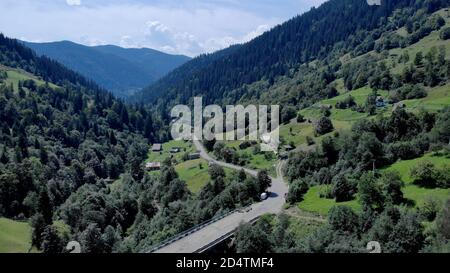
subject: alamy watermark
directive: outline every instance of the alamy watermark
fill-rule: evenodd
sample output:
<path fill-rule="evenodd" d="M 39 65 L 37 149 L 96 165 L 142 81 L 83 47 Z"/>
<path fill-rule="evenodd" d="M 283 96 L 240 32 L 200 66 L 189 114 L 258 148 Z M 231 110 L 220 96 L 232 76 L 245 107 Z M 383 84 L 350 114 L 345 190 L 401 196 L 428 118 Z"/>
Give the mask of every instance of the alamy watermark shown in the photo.
<path fill-rule="evenodd" d="M 174 119 L 172 123 L 171 134 L 174 140 L 208 140 L 229 141 L 240 140 L 259 141 L 261 145 L 261 151 L 270 151 L 277 152 L 279 144 L 279 105 L 271 105 L 269 110 L 269 105 L 227 105 L 224 113 L 223 109 L 218 105 L 209 105 L 203 108 L 203 102 L 202 97 L 195 97 L 193 113 L 187 105 L 178 105 L 171 109 L 171 117 Z"/>

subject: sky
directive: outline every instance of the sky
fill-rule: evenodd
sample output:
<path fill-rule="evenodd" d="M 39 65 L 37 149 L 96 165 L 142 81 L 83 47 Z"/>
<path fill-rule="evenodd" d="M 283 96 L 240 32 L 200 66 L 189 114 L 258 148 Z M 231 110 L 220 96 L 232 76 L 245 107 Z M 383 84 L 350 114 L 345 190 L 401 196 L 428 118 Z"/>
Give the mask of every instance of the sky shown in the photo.
<path fill-rule="evenodd" d="M 97 45 L 111 44 L 124 47 L 151 48 L 172 54 L 181 54 L 193 57 L 203 53 L 209 53 L 226 47 L 232 44 L 247 42 L 268 30 L 274 26 L 308 10 L 313 6 L 318 6 L 326 0 L 0 0 L 0 8 L 3 12 L 0 18 L 0 32 L 10 37 L 33 42 L 46 42 L 68 40 L 90 46 Z"/>

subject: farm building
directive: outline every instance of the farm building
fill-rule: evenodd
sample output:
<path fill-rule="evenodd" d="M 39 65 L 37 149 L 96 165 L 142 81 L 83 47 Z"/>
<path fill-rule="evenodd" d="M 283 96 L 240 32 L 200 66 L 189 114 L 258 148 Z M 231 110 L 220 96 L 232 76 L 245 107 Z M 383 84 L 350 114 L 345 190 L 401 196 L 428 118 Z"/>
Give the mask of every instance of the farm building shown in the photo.
<path fill-rule="evenodd" d="M 145 167 L 146 167 L 147 172 L 148 171 L 156 171 L 161 169 L 161 163 L 159 162 L 147 162 Z"/>

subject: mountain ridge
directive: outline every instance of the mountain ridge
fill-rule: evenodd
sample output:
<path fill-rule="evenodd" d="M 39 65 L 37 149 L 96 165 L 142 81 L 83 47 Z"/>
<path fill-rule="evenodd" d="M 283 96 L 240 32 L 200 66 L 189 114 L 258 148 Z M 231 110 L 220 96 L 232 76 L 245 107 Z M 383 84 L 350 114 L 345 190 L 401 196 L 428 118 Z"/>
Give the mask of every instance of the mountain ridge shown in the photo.
<path fill-rule="evenodd" d="M 231 103 L 236 102 L 244 95 L 249 95 L 245 89 L 247 85 L 260 81 L 267 81 L 270 87 L 277 77 L 288 75 L 298 70 L 301 65 L 316 60 L 323 60 L 327 65 L 329 71 L 319 71 L 323 76 L 327 86 L 332 80 L 328 77 L 338 70 L 338 62 L 330 57 L 334 51 L 343 51 L 350 52 L 356 46 L 367 42 L 368 48 L 360 48 L 360 52 L 367 52 L 373 49 L 375 40 L 380 38 L 385 29 L 379 29 L 389 24 L 389 17 L 393 15 L 395 10 L 402 9 L 418 9 L 424 7 L 429 14 L 441 6 L 448 5 L 448 1 L 433 1 L 385 0 L 381 6 L 369 6 L 365 0 L 330 0 L 320 6 L 293 18 L 245 44 L 239 46 L 231 52 L 227 50 L 197 57 L 138 93 L 132 99 L 143 102 L 154 103 L 158 100 L 160 105 L 174 105 L 178 103 L 189 103 L 191 97 L 201 95 L 207 103 Z"/>
<path fill-rule="evenodd" d="M 185 62 L 191 58 L 181 55 L 170 55 L 153 49 L 143 48 L 122 48 L 118 46 L 111 45 L 97 46 L 86 46 L 70 41 L 65 40 L 56 42 L 40 43 L 22 42 L 27 46 L 35 50 L 38 55 L 45 55 L 58 61 L 70 68 L 91 79 L 96 81 L 99 85 L 111 91 L 116 95 L 120 97 L 126 97 L 157 80 L 164 75 Z"/>

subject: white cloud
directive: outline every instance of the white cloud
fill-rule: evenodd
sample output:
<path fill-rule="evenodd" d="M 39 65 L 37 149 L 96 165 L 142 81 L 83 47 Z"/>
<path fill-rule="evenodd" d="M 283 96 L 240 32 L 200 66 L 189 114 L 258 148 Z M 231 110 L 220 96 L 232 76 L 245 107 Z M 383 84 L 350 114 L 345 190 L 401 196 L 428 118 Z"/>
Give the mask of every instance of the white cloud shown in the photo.
<path fill-rule="evenodd" d="M 259 36 L 265 32 L 269 30 L 270 30 L 271 26 L 264 24 L 265 25 L 260 25 L 254 30 L 250 32 L 243 37 L 242 42 L 246 42 L 251 40 Z"/>
<path fill-rule="evenodd" d="M 66 0 L 66 3 L 71 6 L 80 6 L 81 4 L 81 0 Z"/>

